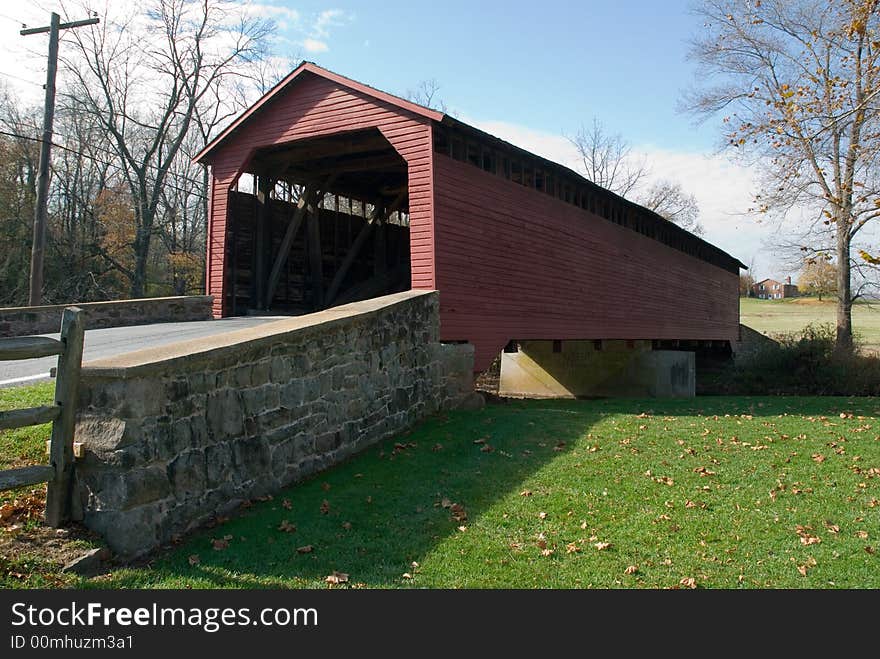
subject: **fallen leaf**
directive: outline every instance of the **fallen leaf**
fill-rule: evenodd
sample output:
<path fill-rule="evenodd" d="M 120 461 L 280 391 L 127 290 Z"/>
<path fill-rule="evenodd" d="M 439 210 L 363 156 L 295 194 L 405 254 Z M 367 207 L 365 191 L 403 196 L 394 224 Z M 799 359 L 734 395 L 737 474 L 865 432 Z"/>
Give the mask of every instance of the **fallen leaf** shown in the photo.
<path fill-rule="evenodd" d="M 796 534 L 799 536 L 801 544 L 809 546 L 810 545 L 821 543 L 821 538 L 808 532 L 812 530 L 812 527 L 808 526 L 797 525 L 795 528 Z"/>
<path fill-rule="evenodd" d="M 325 499 L 322 503 L 320 507 L 320 513 L 325 515 L 329 513 L 330 511 L 330 506 L 329 501 Z"/>
<path fill-rule="evenodd" d="M 325 578 L 325 582 L 336 585 L 349 582 L 349 574 L 335 571 L 326 577 Z"/>
<path fill-rule="evenodd" d="M 827 458 L 823 455 L 818 453 L 816 453 L 811 456 L 812 460 L 818 463 L 823 463 L 826 459 Z"/>
<path fill-rule="evenodd" d="M 487 443 L 485 438 L 480 438 L 475 440 L 474 439 L 473 443 L 478 445 Z"/>
<path fill-rule="evenodd" d="M 868 554 L 873 555 L 875 554 L 875 549 L 871 546 L 865 546 L 864 549 Z"/>
<path fill-rule="evenodd" d="M 12 516 L 15 510 L 14 506 L 8 503 L 4 503 L 0 508 L 0 520 L 5 520 Z"/>
<path fill-rule="evenodd" d="M 573 553 L 577 553 L 581 551 L 581 549 L 576 543 L 572 542 L 566 545 L 566 553 L 569 554 Z"/>
<path fill-rule="evenodd" d="M 350 522 L 346 521 L 342 523 L 342 528 L 346 530 L 350 530 L 352 528 L 352 524 Z"/>
<path fill-rule="evenodd" d="M 674 486 L 674 481 L 671 477 L 663 476 L 657 477 L 653 477 L 649 469 L 645 474 L 646 476 L 651 477 L 653 481 L 670 486 Z"/>
<path fill-rule="evenodd" d="M 555 553 L 553 549 L 546 548 L 541 550 L 541 555 L 546 557 L 551 555 Z"/>
<path fill-rule="evenodd" d="M 807 576 L 807 567 L 804 565 L 799 565 L 797 566 L 797 570 L 803 577 Z"/>
<path fill-rule="evenodd" d="M 282 507 L 287 510 L 291 510 L 292 508 L 292 503 L 288 498 L 287 500 L 286 498 L 282 500 Z"/>
<path fill-rule="evenodd" d="M 868 532 L 863 530 L 860 530 L 855 532 L 856 537 L 857 537 L 861 539 L 867 539 L 869 536 Z"/>
<path fill-rule="evenodd" d="M 464 507 L 457 503 L 453 503 L 449 508 L 452 518 L 456 521 L 460 523 L 467 521 L 468 517 Z"/>
<path fill-rule="evenodd" d="M 302 554 L 312 553 L 314 549 L 315 548 L 311 545 L 307 545 L 299 547 L 296 550 L 297 553 Z"/>
<path fill-rule="evenodd" d="M 613 544 L 609 542 L 604 542 L 600 541 L 595 543 L 594 546 L 597 550 L 601 551 L 610 548 Z"/>
<path fill-rule="evenodd" d="M 629 575 L 636 574 L 639 570 L 638 566 L 634 565 L 630 565 L 624 570 L 624 574 Z"/>
<path fill-rule="evenodd" d="M 442 450 L 443 448 L 442 444 L 438 443 L 437 443 L 432 447 L 432 451 L 436 452 Z"/>
<path fill-rule="evenodd" d="M 480 451 L 486 453 L 490 453 L 494 451 L 494 447 L 488 444 L 484 444 L 480 449 Z"/>
<path fill-rule="evenodd" d="M 213 549 L 218 551 L 225 550 L 229 545 L 229 541 L 225 539 L 212 539 L 212 543 Z"/>
<path fill-rule="evenodd" d="M 828 532 L 833 534 L 837 534 L 841 531 L 838 525 L 826 521 L 825 524 L 826 528 Z"/>
<path fill-rule="evenodd" d="M 188 561 L 189 565 L 194 566 L 199 564 L 200 562 L 200 558 L 198 554 L 193 554 L 188 557 Z"/>
<path fill-rule="evenodd" d="M 696 580 L 692 577 L 687 577 L 680 580 L 680 585 L 686 588 L 694 589 L 697 587 Z"/>
<path fill-rule="evenodd" d="M 412 579 L 413 577 L 414 576 L 410 573 L 406 572 L 401 576 L 405 579 Z"/>
<path fill-rule="evenodd" d="M 457 527 L 457 530 L 461 532 L 466 532 L 467 530 L 467 526 L 462 525 Z"/>
<path fill-rule="evenodd" d="M 323 482 L 321 485 L 322 490 L 324 491 L 328 491 L 331 489 L 331 485 L 327 482 Z"/>
<path fill-rule="evenodd" d="M 291 523 L 287 520 L 283 520 L 279 525 L 278 530 L 287 533 L 291 533 L 296 531 L 296 525 Z"/>
<path fill-rule="evenodd" d="M 543 520 L 547 518 L 547 513 L 542 511 L 538 513 L 538 517 Z"/>
<path fill-rule="evenodd" d="M 533 492 L 530 490 L 527 489 L 520 492 L 520 496 L 526 497 L 531 496 L 532 496 Z"/>

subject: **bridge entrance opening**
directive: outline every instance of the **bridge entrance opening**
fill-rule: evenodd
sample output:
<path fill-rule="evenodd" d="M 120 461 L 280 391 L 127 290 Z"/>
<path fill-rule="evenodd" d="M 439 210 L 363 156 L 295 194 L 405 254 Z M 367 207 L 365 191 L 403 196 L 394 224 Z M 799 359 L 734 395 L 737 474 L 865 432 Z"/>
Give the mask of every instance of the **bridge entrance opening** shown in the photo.
<path fill-rule="evenodd" d="M 369 129 L 292 142 L 256 151 L 229 196 L 226 297 L 231 316 L 263 313 L 304 314 L 350 302 L 410 289 L 410 244 L 407 164 L 378 130 Z"/>

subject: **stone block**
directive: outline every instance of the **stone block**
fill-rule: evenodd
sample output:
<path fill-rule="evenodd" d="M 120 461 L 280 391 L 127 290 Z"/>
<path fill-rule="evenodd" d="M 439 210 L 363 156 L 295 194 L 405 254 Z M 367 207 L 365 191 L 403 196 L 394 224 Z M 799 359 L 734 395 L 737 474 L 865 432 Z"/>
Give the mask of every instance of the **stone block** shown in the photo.
<path fill-rule="evenodd" d="M 204 491 L 207 483 L 206 462 L 206 456 L 204 450 L 190 450 L 180 454 L 169 463 L 167 469 L 168 479 L 172 486 L 175 497 L 179 499 L 190 497 L 199 497 Z"/>
<path fill-rule="evenodd" d="M 215 440 L 223 440 L 227 438 L 240 436 L 243 429 L 243 416 L 241 403 L 237 391 L 226 389 L 208 396 L 206 404 L 206 414 L 208 426 Z"/>
<path fill-rule="evenodd" d="M 232 475 L 233 461 L 233 454 L 231 446 L 227 443 L 220 443 L 209 446 L 205 449 L 206 479 L 208 487 L 215 488 L 230 479 Z"/>

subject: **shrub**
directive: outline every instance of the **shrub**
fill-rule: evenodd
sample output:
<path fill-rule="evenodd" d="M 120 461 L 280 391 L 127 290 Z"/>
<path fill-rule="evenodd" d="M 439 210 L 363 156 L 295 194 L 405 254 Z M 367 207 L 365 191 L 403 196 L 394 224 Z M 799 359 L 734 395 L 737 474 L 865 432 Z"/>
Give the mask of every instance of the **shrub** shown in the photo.
<path fill-rule="evenodd" d="M 798 332 L 774 335 L 774 342 L 766 342 L 744 357 L 737 359 L 728 370 L 721 386 L 724 393 L 751 395 L 769 394 L 814 395 L 849 395 L 872 396 L 880 395 L 880 357 L 862 353 L 856 345 L 852 351 L 846 353 L 835 350 L 835 329 L 831 324 L 811 325 Z"/>

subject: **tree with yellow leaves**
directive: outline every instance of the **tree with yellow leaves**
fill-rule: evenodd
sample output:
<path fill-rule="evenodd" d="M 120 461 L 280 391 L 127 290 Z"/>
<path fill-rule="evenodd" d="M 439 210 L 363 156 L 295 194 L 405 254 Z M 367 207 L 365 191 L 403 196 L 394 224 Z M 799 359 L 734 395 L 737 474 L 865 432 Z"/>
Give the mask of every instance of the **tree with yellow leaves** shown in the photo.
<path fill-rule="evenodd" d="M 866 227 L 880 216 L 880 15 L 878 0 L 704 0 L 696 11 L 704 20 L 705 30 L 692 44 L 692 57 L 702 66 L 701 87 L 688 96 L 688 108 L 704 117 L 722 115 L 726 144 L 747 156 L 764 178 L 761 192 L 755 196 L 759 212 L 780 216 L 794 209 L 812 219 L 809 234 L 816 242 L 830 242 L 837 268 L 837 348 L 852 349 L 852 264 L 858 250 L 853 242 Z M 803 245 L 804 251 L 813 251 L 813 245 Z"/>

